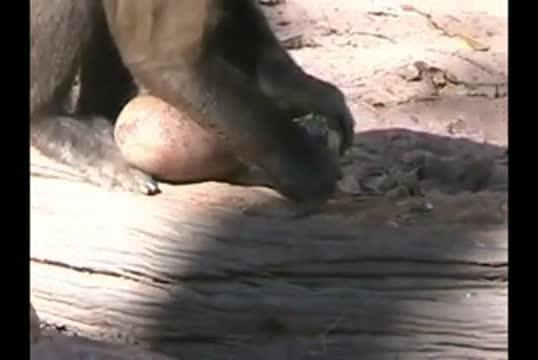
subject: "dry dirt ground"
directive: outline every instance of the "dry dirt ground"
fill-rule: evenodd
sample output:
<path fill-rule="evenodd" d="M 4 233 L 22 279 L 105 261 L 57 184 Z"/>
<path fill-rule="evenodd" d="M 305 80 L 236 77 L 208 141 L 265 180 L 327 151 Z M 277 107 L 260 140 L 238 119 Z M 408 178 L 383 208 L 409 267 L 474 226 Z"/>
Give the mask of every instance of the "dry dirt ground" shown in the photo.
<path fill-rule="evenodd" d="M 345 176 L 340 185 L 340 200 L 328 212 L 347 216 L 348 220 L 371 223 L 387 223 L 400 226 L 412 223 L 463 223 L 467 225 L 506 222 L 507 172 L 508 161 L 507 134 L 507 2 L 488 0 L 442 2 L 430 0 L 412 1 L 288 0 L 265 8 L 279 36 L 299 63 L 310 72 L 335 83 L 344 91 L 357 121 L 354 147 L 345 160 Z"/>

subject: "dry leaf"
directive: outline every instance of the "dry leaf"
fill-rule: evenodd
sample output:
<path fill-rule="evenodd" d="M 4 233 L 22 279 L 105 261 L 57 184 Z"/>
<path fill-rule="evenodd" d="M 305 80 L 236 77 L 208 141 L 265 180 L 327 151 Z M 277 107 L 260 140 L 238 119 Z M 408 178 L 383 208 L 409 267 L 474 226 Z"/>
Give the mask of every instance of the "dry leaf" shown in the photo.
<path fill-rule="evenodd" d="M 490 47 L 487 45 L 483 44 L 471 37 L 465 34 L 461 33 L 458 33 L 454 35 L 454 36 L 462 40 L 472 49 L 476 51 L 488 51 Z"/>

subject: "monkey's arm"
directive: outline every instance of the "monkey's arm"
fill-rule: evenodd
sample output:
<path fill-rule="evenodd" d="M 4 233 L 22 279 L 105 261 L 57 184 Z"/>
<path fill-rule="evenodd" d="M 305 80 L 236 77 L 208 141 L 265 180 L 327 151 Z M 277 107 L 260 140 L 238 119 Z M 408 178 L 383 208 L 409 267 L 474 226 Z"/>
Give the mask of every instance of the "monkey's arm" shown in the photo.
<path fill-rule="evenodd" d="M 289 112 L 290 116 L 296 117 L 311 113 L 322 115 L 328 119 L 330 128 L 336 131 L 341 135 L 342 141 L 341 152 L 347 150 L 351 145 L 354 133 L 354 120 L 341 91 L 333 84 L 306 73 L 301 67 L 297 65 L 275 36 L 263 13 L 251 1 L 238 1 L 225 2 L 225 12 L 229 14 L 243 14 L 235 19 L 219 24 L 216 42 L 221 52 L 228 60 L 257 81 L 262 92 L 276 102 L 280 108 Z"/>
<path fill-rule="evenodd" d="M 238 157 L 265 170 L 279 191 L 293 200 L 316 203 L 323 202 L 332 194 L 340 169 L 326 150 L 313 142 L 300 127 L 284 117 L 269 98 L 263 95 L 252 81 L 222 58 L 206 40 L 212 28 L 206 28 L 217 11 L 218 2 L 194 0 L 190 1 L 157 0 L 134 2 L 127 0 L 104 0 L 109 26 L 124 62 L 138 82 L 151 93 L 177 107 L 189 111 L 192 118 L 198 120 L 204 126 L 214 128 Z"/>

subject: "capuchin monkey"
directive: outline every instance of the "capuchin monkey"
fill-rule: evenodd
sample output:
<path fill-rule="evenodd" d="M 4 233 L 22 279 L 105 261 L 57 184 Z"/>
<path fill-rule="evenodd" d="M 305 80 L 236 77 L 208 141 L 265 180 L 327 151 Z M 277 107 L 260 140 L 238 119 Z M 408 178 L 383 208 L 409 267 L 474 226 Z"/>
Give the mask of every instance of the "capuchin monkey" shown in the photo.
<path fill-rule="evenodd" d="M 223 144 L 242 162 L 261 168 L 278 192 L 293 201 L 316 206 L 322 205 L 330 197 L 341 174 L 337 159 L 292 119 L 312 112 L 325 117 L 331 130 L 337 131 L 341 139 L 341 154 L 352 144 L 354 120 L 341 91 L 336 87 L 307 73 L 299 67 L 280 44 L 255 0 L 31 0 L 31 144 L 44 154 L 82 171 L 87 181 L 104 187 L 151 194 L 158 192 L 158 185 L 150 176 L 130 166 L 123 157 L 113 138 L 114 122 L 122 107 L 142 90 L 186 112 L 205 128 L 218 134 Z M 80 97 L 74 113 L 65 113 L 64 106 L 77 72 L 80 71 Z"/>

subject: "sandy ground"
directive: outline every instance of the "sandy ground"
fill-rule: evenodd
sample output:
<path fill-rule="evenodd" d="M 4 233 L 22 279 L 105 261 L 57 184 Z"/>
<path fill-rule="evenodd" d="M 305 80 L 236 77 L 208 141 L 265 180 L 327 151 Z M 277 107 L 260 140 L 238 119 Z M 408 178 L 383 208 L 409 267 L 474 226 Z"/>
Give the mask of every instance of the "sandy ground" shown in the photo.
<path fill-rule="evenodd" d="M 295 59 L 309 72 L 333 82 L 343 90 L 356 119 L 356 137 L 352 151 L 344 160 L 345 176 L 340 185 L 339 202 L 333 206 L 333 212 L 346 215 L 352 221 L 396 224 L 461 222 L 467 225 L 506 221 L 507 161 L 507 2 L 489 0 L 440 2 L 431 0 L 413 1 L 285 0 L 264 7 L 278 35 L 287 46 Z"/>

